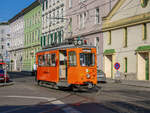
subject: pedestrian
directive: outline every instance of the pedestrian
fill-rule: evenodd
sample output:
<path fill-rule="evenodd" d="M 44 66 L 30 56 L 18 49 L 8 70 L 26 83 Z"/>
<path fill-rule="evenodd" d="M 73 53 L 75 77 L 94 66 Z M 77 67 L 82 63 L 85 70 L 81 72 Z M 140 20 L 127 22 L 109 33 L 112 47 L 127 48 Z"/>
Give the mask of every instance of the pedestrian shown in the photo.
<path fill-rule="evenodd" d="M 34 76 L 36 76 L 37 71 L 37 67 L 35 62 L 33 65 L 33 69 L 32 74 Z"/>

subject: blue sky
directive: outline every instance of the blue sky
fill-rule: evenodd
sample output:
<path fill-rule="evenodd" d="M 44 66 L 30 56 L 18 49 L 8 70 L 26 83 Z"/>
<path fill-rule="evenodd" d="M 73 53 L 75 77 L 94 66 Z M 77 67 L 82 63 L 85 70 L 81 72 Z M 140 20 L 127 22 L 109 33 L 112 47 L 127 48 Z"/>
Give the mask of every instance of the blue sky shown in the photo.
<path fill-rule="evenodd" d="M 0 0 L 0 22 L 6 22 L 7 21 L 20 12 L 20 11 L 28 6 L 36 0 Z"/>

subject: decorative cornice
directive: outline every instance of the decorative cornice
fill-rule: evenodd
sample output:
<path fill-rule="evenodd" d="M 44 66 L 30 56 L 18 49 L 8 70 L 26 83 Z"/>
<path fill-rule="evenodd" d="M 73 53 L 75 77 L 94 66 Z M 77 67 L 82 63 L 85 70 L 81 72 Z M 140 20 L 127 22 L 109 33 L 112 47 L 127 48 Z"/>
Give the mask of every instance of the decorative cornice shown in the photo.
<path fill-rule="evenodd" d="M 26 49 L 34 47 L 40 46 L 40 44 L 35 44 L 37 45 L 25 46 L 24 49 Z"/>
<path fill-rule="evenodd" d="M 108 14 L 107 16 L 102 19 L 107 22 L 108 21 L 109 21 L 118 10 L 123 4 L 126 0 L 118 0 L 118 1 L 112 9 Z"/>
<path fill-rule="evenodd" d="M 146 23 L 150 22 L 150 11 L 149 13 L 139 14 L 141 15 L 134 16 L 127 18 L 122 19 L 114 22 L 105 22 L 103 25 L 102 29 L 103 33 L 105 31 L 116 29 L 117 29 L 130 26 L 136 25 L 144 23 Z"/>
<path fill-rule="evenodd" d="M 100 30 L 91 31 L 91 32 L 82 33 L 74 35 L 73 34 L 73 38 L 75 38 L 79 36 L 83 37 L 86 36 L 95 34 L 99 33 L 103 33 L 102 32 L 101 28 Z"/>

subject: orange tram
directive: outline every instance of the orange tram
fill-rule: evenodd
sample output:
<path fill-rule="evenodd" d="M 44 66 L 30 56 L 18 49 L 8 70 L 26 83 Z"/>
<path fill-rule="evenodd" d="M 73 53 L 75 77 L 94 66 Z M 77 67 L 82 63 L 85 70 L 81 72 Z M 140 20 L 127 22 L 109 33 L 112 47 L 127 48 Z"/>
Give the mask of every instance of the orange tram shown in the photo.
<path fill-rule="evenodd" d="M 96 48 L 91 46 L 84 45 L 80 46 L 70 45 L 62 45 L 62 46 L 50 48 L 37 52 L 36 55 L 37 73 L 36 77 L 38 85 L 45 84 L 51 85 L 51 86 L 56 88 L 65 87 L 69 87 L 75 89 L 80 89 L 84 88 L 88 89 L 93 88 L 96 86 L 97 82 L 97 65 Z"/>

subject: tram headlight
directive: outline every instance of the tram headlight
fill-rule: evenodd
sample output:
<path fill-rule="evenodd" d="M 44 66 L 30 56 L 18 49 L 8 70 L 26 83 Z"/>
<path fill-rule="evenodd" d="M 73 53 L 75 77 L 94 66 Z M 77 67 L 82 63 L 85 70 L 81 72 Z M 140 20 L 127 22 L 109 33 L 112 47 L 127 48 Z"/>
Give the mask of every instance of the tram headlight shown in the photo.
<path fill-rule="evenodd" d="M 89 80 L 90 77 L 90 74 L 86 74 L 86 76 Z"/>

